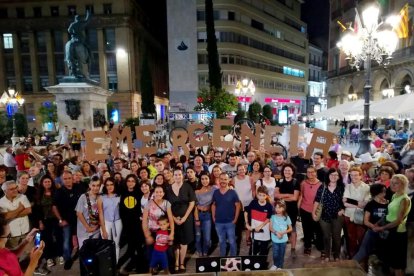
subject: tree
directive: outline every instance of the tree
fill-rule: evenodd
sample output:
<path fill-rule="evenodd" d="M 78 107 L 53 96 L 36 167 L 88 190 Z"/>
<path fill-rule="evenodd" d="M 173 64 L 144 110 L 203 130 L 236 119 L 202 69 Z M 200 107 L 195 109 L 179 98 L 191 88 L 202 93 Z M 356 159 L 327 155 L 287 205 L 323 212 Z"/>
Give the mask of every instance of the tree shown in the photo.
<path fill-rule="evenodd" d="M 16 131 L 16 136 L 19 137 L 27 137 L 28 133 L 29 133 L 28 128 L 27 120 L 25 115 L 21 113 L 15 113 L 14 115 L 15 119 Z M 13 117 L 9 117 L 8 120 L 7 124 L 7 128 L 11 130 L 9 137 L 13 136 L 12 135 L 13 123 Z"/>
<path fill-rule="evenodd" d="M 131 129 L 131 130 L 135 131 L 135 126 L 138 126 L 139 124 L 139 117 L 134 117 L 136 118 L 131 117 L 126 119 L 123 125 L 125 126 L 123 127 L 130 127 Z"/>
<path fill-rule="evenodd" d="M 209 75 L 209 79 L 210 89 L 215 88 L 216 90 L 211 91 L 220 91 L 222 87 L 222 74 L 219 62 L 219 59 L 217 47 L 217 42 L 215 34 L 214 17 L 213 0 L 205 0 L 205 12 L 206 16 L 205 17 L 207 36 L 207 46 Z"/>
<path fill-rule="evenodd" d="M 58 121 L 57 111 L 57 107 L 55 103 L 48 102 L 44 102 L 37 112 L 40 118 L 41 123 L 44 124 L 52 122 L 54 125 L 56 131 L 56 124 Z"/>
<path fill-rule="evenodd" d="M 245 110 L 242 109 L 238 109 L 236 113 L 236 116 L 234 118 L 234 124 L 243 118 L 247 117 L 246 116 L 246 114 Z"/>
<path fill-rule="evenodd" d="M 261 104 L 256 101 L 249 106 L 248 113 L 250 119 L 256 123 L 260 122 L 259 121 L 259 114 L 261 113 L 262 109 Z"/>
<path fill-rule="evenodd" d="M 263 106 L 262 111 L 264 117 L 265 117 L 271 121 L 273 120 L 273 114 L 272 107 L 269 105 L 267 104 Z"/>
<path fill-rule="evenodd" d="M 233 95 L 227 92 L 223 89 L 218 90 L 213 88 L 212 89 L 204 88 L 198 93 L 197 101 L 198 103 L 194 110 L 199 111 L 215 111 L 218 118 L 225 118 L 226 114 L 237 110 L 238 103 L 237 98 Z"/>
<path fill-rule="evenodd" d="M 152 77 L 149 65 L 147 54 L 145 54 L 143 58 L 143 63 L 141 73 L 141 108 L 142 112 L 144 115 L 144 117 L 150 114 L 155 114 L 156 112 L 154 101 L 154 93 L 153 88 Z"/>

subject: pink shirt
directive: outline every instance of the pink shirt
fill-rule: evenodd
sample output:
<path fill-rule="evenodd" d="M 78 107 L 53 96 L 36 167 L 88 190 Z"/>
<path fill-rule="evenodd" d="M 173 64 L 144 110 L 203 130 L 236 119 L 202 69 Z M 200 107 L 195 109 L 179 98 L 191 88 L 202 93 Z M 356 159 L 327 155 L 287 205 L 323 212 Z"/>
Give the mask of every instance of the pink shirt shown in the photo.
<path fill-rule="evenodd" d="M 12 252 L 9 249 L 3 248 L 1 249 L 0 250 L 0 275 L 17 276 L 22 276 L 23 272 L 21 271 L 17 256 Z"/>
<path fill-rule="evenodd" d="M 318 188 L 322 185 L 319 181 L 315 184 L 310 184 L 307 179 L 302 182 L 301 194 L 302 192 L 302 199 L 300 208 L 306 211 L 311 213 L 313 210 L 314 201 Z"/>

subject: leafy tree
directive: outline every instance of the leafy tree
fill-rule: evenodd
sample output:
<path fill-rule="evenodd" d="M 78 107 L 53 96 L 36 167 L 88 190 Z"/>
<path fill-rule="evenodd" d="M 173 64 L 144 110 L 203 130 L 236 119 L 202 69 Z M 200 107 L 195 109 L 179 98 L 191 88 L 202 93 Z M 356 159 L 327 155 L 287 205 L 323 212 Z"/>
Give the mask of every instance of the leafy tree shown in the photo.
<path fill-rule="evenodd" d="M 213 88 L 211 89 L 203 88 L 198 94 L 197 101 L 198 103 L 194 110 L 199 111 L 205 110 L 206 111 L 215 111 L 218 118 L 225 118 L 226 114 L 237 110 L 238 103 L 237 99 L 234 95 L 227 92 L 223 89 L 218 90 Z"/>
<path fill-rule="evenodd" d="M 259 114 L 261 113 L 262 109 L 261 104 L 256 101 L 249 106 L 248 113 L 249 118 L 256 123 L 260 122 L 259 121 Z"/>
<path fill-rule="evenodd" d="M 135 126 L 138 126 L 140 121 L 139 118 L 140 117 L 134 117 L 136 118 L 130 117 L 125 120 L 124 125 L 126 127 L 130 127 L 133 131 L 135 130 Z"/>
<path fill-rule="evenodd" d="M 58 121 L 57 108 L 56 103 L 44 102 L 37 112 L 40 118 L 41 123 L 43 124 L 50 123 L 50 122 L 54 124 L 55 128 Z"/>
<path fill-rule="evenodd" d="M 222 75 L 221 68 L 219 62 L 219 57 L 217 47 L 217 42 L 215 34 L 214 17 L 213 0 L 205 0 L 205 12 L 206 16 L 205 17 L 207 36 L 207 45 L 209 76 L 209 80 L 210 88 L 215 88 L 214 92 L 221 90 L 222 86 Z"/>
<path fill-rule="evenodd" d="M 141 73 L 141 109 L 144 116 L 151 114 L 155 114 L 156 112 L 154 101 L 154 93 L 153 88 L 152 77 L 150 69 L 147 55 L 145 54 L 143 58 L 143 63 Z"/>
<path fill-rule="evenodd" d="M 14 118 L 15 116 L 16 134 L 19 137 L 26 137 L 28 134 L 28 125 L 27 120 L 25 115 L 21 113 L 15 113 Z M 13 122 L 13 117 L 9 117 L 8 120 L 7 124 L 7 128 L 11 130 L 9 134 L 9 138 L 10 137 L 12 136 Z"/>
<path fill-rule="evenodd" d="M 273 119 L 273 114 L 272 107 L 269 105 L 267 104 L 263 106 L 262 110 L 263 116 L 272 121 Z"/>

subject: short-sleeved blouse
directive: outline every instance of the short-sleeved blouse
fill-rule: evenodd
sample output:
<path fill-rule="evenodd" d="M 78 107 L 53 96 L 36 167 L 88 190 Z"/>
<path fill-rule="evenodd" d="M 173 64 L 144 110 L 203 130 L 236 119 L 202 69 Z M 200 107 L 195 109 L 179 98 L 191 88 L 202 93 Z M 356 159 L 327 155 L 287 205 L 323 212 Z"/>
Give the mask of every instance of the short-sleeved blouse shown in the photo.
<path fill-rule="evenodd" d="M 315 202 L 322 203 L 323 205 L 321 219 L 326 222 L 331 222 L 332 219 L 336 219 L 338 216 L 338 212 L 342 209 L 344 209 L 342 198 L 343 198 L 344 188 L 337 186 L 333 192 L 330 191 L 326 185 L 321 185 L 318 189 L 315 199 Z M 321 197 L 323 193 L 323 198 Z"/>
<path fill-rule="evenodd" d="M 148 204 L 145 206 L 145 210 L 148 210 L 148 228 L 151 232 L 155 232 L 159 229 L 158 222 L 159 217 L 168 215 L 167 214 L 167 210 L 172 207 L 171 206 L 170 202 L 167 200 L 163 200 L 163 202 L 157 206 L 157 204 L 152 200 L 150 200 Z"/>

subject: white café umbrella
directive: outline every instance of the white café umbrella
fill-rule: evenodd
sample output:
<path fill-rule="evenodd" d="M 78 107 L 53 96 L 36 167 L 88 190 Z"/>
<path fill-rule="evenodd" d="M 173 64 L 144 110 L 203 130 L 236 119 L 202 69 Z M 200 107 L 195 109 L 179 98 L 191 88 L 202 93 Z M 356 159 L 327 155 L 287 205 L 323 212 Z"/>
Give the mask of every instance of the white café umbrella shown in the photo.
<path fill-rule="evenodd" d="M 401 120 L 414 118 L 414 93 L 410 93 L 401 95 L 372 103 L 370 115 L 376 117 L 386 118 L 401 119 Z"/>
<path fill-rule="evenodd" d="M 359 99 L 361 100 L 347 102 L 343 104 L 335 106 L 321 112 L 314 114 L 309 117 L 312 119 L 334 119 L 343 120 L 344 118 L 348 120 L 358 119 L 362 114 L 363 116 L 363 109 L 364 99 Z"/>

